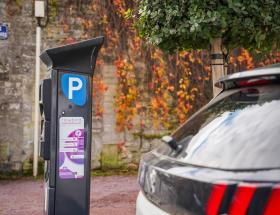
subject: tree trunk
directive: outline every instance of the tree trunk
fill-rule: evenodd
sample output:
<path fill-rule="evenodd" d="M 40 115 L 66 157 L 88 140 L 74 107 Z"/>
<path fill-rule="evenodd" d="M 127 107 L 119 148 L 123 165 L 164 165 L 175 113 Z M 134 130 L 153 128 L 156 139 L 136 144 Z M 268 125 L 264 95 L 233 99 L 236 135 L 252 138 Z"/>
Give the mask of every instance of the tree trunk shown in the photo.
<path fill-rule="evenodd" d="M 215 38 L 211 43 L 211 61 L 212 75 L 213 93 L 214 97 L 220 93 L 221 89 L 216 87 L 215 88 L 215 84 L 220 78 L 225 76 L 226 75 L 225 66 L 225 62 L 223 53 L 222 48 L 222 39 L 220 38 Z"/>

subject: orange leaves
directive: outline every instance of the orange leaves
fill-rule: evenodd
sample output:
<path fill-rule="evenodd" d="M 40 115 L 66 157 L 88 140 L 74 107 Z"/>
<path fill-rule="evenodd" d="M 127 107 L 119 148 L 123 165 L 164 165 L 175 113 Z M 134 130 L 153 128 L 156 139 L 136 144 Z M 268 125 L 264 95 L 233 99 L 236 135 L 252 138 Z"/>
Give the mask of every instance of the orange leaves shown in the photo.
<path fill-rule="evenodd" d="M 105 93 L 108 89 L 108 88 L 103 81 L 103 80 L 98 79 L 95 77 L 93 77 L 93 96 L 96 96 L 96 92 L 98 92 Z"/>
<path fill-rule="evenodd" d="M 117 10 L 116 10 L 117 12 L 120 16 L 125 17 L 126 12 L 124 2 L 123 0 L 113 0 L 113 3 Z"/>
<path fill-rule="evenodd" d="M 137 104 L 139 108 L 139 104 L 137 102 L 137 98 L 139 93 L 136 84 L 137 84 L 136 80 L 135 71 L 134 65 L 126 59 L 119 59 L 115 61 L 115 65 L 117 69 L 116 74 L 119 83 L 117 89 L 115 99 L 116 112 L 116 116 L 117 130 L 119 131 L 123 131 L 126 129 L 130 130 L 133 126 L 133 120 L 135 115 L 137 111 Z"/>
<path fill-rule="evenodd" d="M 180 79 L 178 80 L 177 85 L 176 97 L 174 99 L 175 106 L 173 115 L 174 114 L 177 120 L 176 122 L 177 124 L 182 123 L 189 117 L 195 107 L 196 109 L 206 102 L 204 95 L 201 99 L 202 92 L 206 96 L 212 92 L 209 92 L 210 85 L 211 67 L 210 67 L 208 54 L 203 50 L 201 51 L 193 51 L 191 52 L 183 51 L 179 53 L 176 59 L 176 66 L 180 69 L 176 70 L 181 73 Z M 200 101 L 202 98 L 204 102 L 201 105 Z"/>
<path fill-rule="evenodd" d="M 229 59 L 229 65 L 231 72 L 237 72 L 245 70 L 250 70 L 256 68 L 254 67 L 259 67 L 275 63 L 280 62 L 279 52 L 272 52 L 265 56 L 260 59 L 257 56 L 258 53 L 253 51 L 250 52 L 245 49 L 241 49 L 239 50 L 235 50 L 232 55 Z M 234 53 L 237 51 L 241 51 L 240 52 L 239 54 Z"/>
<path fill-rule="evenodd" d="M 152 68 L 153 76 L 152 85 L 151 89 L 154 95 L 150 100 L 150 105 L 151 109 L 150 110 L 152 119 L 152 123 L 153 127 L 158 129 L 162 126 L 166 128 L 170 128 L 170 122 L 169 118 L 171 109 L 171 97 L 172 99 L 171 93 L 175 90 L 174 86 L 173 86 L 169 84 L 168 75 L 165 62 L 164 61 L 162 52 L 158 50 L 156 50 L 151 54 L 151 58 L 153 59 L 153 64 Z"/>
<path fill-rule="evenodd" d="M 99 103 L 97 103 L 94 108 L 94 112 L 96 117 L 102 117 L 102 116 L 104 112 L 103 106 Z"/>
<path fill-rule="evenodd" d="M 191 89 L 191 91 L 192 93 L 200 91 L 198 89 L 194 87 L 194 88 Z"/>
<path fill-rule="evenodd" d="M 133 128 L 133 124 L 142 127 L 146 127 L 145 123 L 150 123 L 154 129 L 166 129 L 171 130 L 177 127 L 179 123 L 183 123 L 191 113 L 195 107 L 200 107 L 203 103 L 197 103 L 197 100 L 205 101 L 203 96 L 208 94 L 204 90 L 212 86 L 203 83 L 209 83 L 211 72 L 208 59 L 202 57 L 206 55 L 204 51 L 198 52 L 181 52 L 173 59 L 168 57 L 158 50 L 152 50 L 149 54 L 150 60 L 149 65 L 142 70 L 137 72 L 135 64 L 132 60 L 138 59 L 134 53 L 132 58 L 128 60 L 120 58 L 114 62 L 117 68 L 116 75 L 118 79 L 118 87 L 115 99 L 116 111 L 116 118 L 118 131 L 125 131 Z M 135 75 L 140 73 L 141 77 L 145 72 L 150 79 L 149 83 L 144 83 L 148 88 L 142 89 L 137 80 Z M 145 113 L 143 111 L 144 107 Z"/>
<path fill-rule="evenodd" d="M 246 67 L 246 69 L 253 69 L 254 67 L 253 59 L 252 57 L 246 49 L 242 49 L 241 55 L 237 57 L 237 61 L 238 60 L 240 64 L 245 63 Z"/>
<path fill-rule="evenodd" d="M 177 90 L 177 95 L 179 99 L 182 98 L 186 97 L 185 96 L 185 92 L 183 90 L 179 90 L 178 92 Z"/>
<path fill-rule="evenodd" d="M 174 86 L 168 86 L 167 88 L 170 92 L 174 92 L 175 89 Z"/>
<path fill-rule="evenodd" d="M 211 73 L 211 69 L 210 65 L 203 65 L 203 70 L 208 73 L 210 74 Z M 209 77 L 209 76 L 208 75 L 208 77 Z"/>
<path fill-rule="evenodd" d="M 136 126 L 141 129 L 146 128 L 165 129 L 171 130 L 183 122 L 196 110 L 206 103 L 212 96 L 210 57 L 206 50 L 194 51 L 181 51 L 171 55 L 164 54 L 159 50 L 152 47 L 147 47 L 143 48 L 143 43 L 139 37 L 136 30 L 133 26 L 133 18 L 128 16 L 128 12 L 133 11 L 134 2 L 122 0 L 115 0 L 98 2 L 91 6 L 94 13 L 99 13 L 99 20 L 92 20 L 93 24 L 97 23 L 104 34 L 106 39 L 102 53 L 106 60 L 115 60 L 116 72 L 116 77 L 118 81 L 115 98 L 115 106 L 117 127 L 118 131 L 122 131 L 129 130 Z M 239 49 L 231 52 L 228 69 L 230 73 L 254 68 L 254 67 L 273 63 L 280 62 L 280 53 L 273 53 L 264 60 L 260 61 L 250 52 L 244 49 Z M 101 82 L 96 85 L 99 91 L 104 93 L 107 89 Z M 82 22 L 85 29 L 90 28 L 92 23 L 85 20 Z M 102 113 L 102 107 L 96 106 L 96 113 Z M 64 26 L 64 31 L 69 31 L 69 26 Z"/>
<path fill-rule="evenodd" d="M 151 98 L 151 105 L 152 109 L 159 109 L 160 105 L 159 100 L 156 98 Z"/>
<path fill-rule="evenodd" d="M 124 26 L 121 26 L 127 28 L 125 29 L 131 31 L 132 29 L 132 33 L 134 31 L 133 28 L 133 20 L 131 19 L 132 9 L 128 7 L 132 5 L 126 2 L 128 1 L 120 0 L 113 0 L 114 10 L 119 17 L 120 19 L 121 17 L 122 25 Z"/>
<path fill-rule="evenodd" d="M 280 52 L 272 52 L 268 54 L 265 59 L 264 59 L 258 63 L 258 66 L 263 66 L 272 64 L 279 63 L 280 61 Z"/>
<path fill-rule="evenodd" d="M 141 41 L 140 37 L 136 35 L 137 36 L 135 36 L 131 39 L 130 39 L 129 44 L 130 50 L 131 48 L 134 52 L 135 53 L 139 53 L 141 50 Z"/>
<path fill-rule="evenodd" d="M 108 88 L 104 83 L 101 77 L 96 74 L 93 78 L 93 85 L 92 83 L 93 90 L 92 88 L 93 104 L 94 104 L 93 107 L 95 116 L 100 117 L 102 117 L 104 111 L 102 101 L 104 94 L 108 89 Z M 101 64 L 101 62 L 100 61 L 98 65 L 97 63 L 97 66 Z"/>
<path fill-rule="evenodd" d="M 193 62 L 194 64 L 195 60 L 192 54 L 190 54 L 189 56 L 189 60 L 192 64 Z"/>
<path fill-rule="evenodd" d="M 153 79 L 150 88 L 152 92 L 150 100 L 151 109 L 150 110 L 152 121 L 154 128 L 161 129 L 159 128 L 172 129 L 179 125 L 177 124 L 183 122 L 186 120 L 193 108 L 193 104 L 195 103 L 196 95 L 200 92 L 192 78 L 193 74 L 197 75 L 197 68 L 202 68 L 204 67 L 202 58 L 199 58 L 199 52 L 195 53 L 186 52 L 186 51 L 178 53 L 175 58 L 168 60 L 172 61 L 168 62 L 160 51 L 156 50 L 151 55 L 152 61 L 152 69 Z M 203 74 L 198 76 L 197 80 L 204 82 L 206 77 L 209 81 L 209 72 L 202 71 Z M 171 62 L 175 67 L 170 67 Z M 197 65 L 200 67 L 193 67 L 193 65 Z"/>
<path fill-rule="evenodd" d="M 244 57 L 241 55 L 237 57 L 238 62 L 241 63 L 244 61 Z"/>
<path fill-rule="evenodd" d="M 96 62 L 96 67 L 97 67 L 103 64 L 103 60 L 101 59 L 97 59 Z"/>
<path fill-rule="evenodd" d="M 179 88 L 183 90 L 186 90 L 189 86 L 189 80 L 187 79 L 182 79 L 184 78 L 180 79 L 179 84 L 180 82 Z"/>
<path fill-rule="evenodd" d="M 82 18 L 81 22 L 82 20 L 82 24 L 85 30 L 88 30 L 93 27 L 93 24 L 91 20 L 86 19 Z"/>

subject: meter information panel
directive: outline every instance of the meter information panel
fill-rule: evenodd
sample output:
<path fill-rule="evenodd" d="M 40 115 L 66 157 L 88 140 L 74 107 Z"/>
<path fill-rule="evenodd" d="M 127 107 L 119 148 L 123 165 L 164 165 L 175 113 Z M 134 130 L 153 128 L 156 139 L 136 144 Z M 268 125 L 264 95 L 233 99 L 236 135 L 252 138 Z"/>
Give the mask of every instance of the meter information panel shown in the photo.
<path fill-rule="evenodd" d="M 84 177 L 84 166 L 85 150 L 84 152 L 85 147 L 84 140 L 84 117 L 61 117 L 59 123 L 59 152 L 59 177 L 62 179 L 79 179 Z"/>

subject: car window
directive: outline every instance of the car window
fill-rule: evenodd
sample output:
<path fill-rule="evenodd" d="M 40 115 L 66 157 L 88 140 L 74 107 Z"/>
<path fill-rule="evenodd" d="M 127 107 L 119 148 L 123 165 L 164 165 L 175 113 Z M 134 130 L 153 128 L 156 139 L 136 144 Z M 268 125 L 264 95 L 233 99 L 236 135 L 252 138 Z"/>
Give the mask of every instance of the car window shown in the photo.
<path fill-rule="evenodd" d="M 265 86 L 237 89 L 224 92 L 208 105 L 196 114 L 172 135 L 179 144 L 183 144 L 183 149 L 181 153 L 177 154 L 171 153 L 171 151 L 161 150 L 161 152 L 177 158 L 179 161 L 188 163 L 216 168 L 227 169 L 251 169 L 276 168 L 280 167 L 280 161 L 279 157 L 280 151 L 280 85 Z"/>

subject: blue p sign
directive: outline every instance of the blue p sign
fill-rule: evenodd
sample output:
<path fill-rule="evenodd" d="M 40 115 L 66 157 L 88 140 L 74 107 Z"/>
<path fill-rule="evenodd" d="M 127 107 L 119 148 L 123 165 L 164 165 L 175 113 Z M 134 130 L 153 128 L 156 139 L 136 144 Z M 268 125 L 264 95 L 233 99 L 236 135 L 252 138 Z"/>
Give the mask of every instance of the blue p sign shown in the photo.
<path fill-rule="evenodd" d="M 83 106 L 86 102 L 86 79 L 84 76 L 80 75 L 67 74 L 63 74 L 61 81 L 61 84 L 63 93 L 70 101 L 79 106 Z"/>

